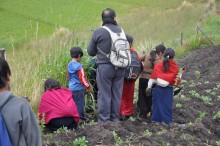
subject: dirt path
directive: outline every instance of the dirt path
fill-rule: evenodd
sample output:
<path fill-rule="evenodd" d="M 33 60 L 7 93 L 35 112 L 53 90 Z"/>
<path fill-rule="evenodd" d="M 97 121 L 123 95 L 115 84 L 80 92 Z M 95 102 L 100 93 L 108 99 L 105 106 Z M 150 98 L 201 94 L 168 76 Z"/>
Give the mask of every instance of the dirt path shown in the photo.
<path fill-rule="evenodd" d="M 43 136 L 44 144 L 53 145 L 72 145 L 73 140 L 84 136 L 88 142 L 87 144 L 92 146 L 97 145 L 107 145 L 111 146 L 116 144 L 123 145 L 177 145 L 181 146 L 190 145 L 196 145 L 200 146 L 211 145 L 217 145 L 217 140 L 220 144 L 220 69 L 220 47 L 207 47 L 198 49 L 185 55 L 178 63 L 180 67 L 186 67 L 187 69 L 183 77 L 182 85 L 184 87 L 180 94 L 174 98 L 174 121 L 169 128 L 168 126 L 156 123 L 150 123 L 149 120 L 140 122 L 136 118 L 136 114 L 132 120 L 115 123 L 108 123 L 103 125 L 99 125 L 91 123 L 82 128 L 80 128 L 75 132 L 66 132 Z M 113 134 L 115 130 L 115 136 Z"/>

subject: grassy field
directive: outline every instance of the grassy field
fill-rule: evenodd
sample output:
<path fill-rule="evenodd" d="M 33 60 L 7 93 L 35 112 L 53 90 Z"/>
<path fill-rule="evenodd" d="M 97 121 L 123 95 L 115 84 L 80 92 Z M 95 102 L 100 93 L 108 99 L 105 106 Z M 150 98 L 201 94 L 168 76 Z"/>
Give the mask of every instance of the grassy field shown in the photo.
<path fill-rule="evenodd" d="M 219 30 L 218 26 L 220 18 L 215 14 L 217 6 L 215 1 L 193 0 L 188 1 L 180 0 L 171 0 L 167 1 L 159 0 L 155 1 L 149 0 L 140 0 L 136 1 L 128 0 L 112 0 L 108 1 L 90 0 L 85 0 L 77 1 L 67 0 L 63 1 L 59 0 L 40 0 L 36 1 L 18 0 L 0 0 L 0 48 L 7 48 L 7 60 L 9 61 L 12 71 L 12 78 L 11 82 L 13 92 L 17 95 L 30 97 L 32 106 L 36 109 L 43 89 L 42 84 L 47 77 L 52 77 L 56 79 L 64 85 L 66 85 L 65 70 L 67 64 L 69 60 L 69 49 L 73 46 L 80 46 L 85 50 L 91 34 L 91 30 L 95 29 L 101 25 L 101 11 L 107 7 L 110 7 L 116 10 L 118 23 L 122 26 L 127 33 L 133 35 L 135 40 L 134 46 L 140 54 L 144 50 L 147 52 L 157 44 L 163 42 L 167 47 L 184 48 L 179 51 L 180 56 L 186 51 L 184 47 L 180 47 L 180 33 L 184 34 L 183 44 L 189 44 L 190 40 L 195 38 L 195 29 L 197 25 L 201 26 L 207 34 L 215 38 L 215 43 L 218 43 L 219 36 L 215 29 Z M 83 64 L 87 67 L 90 58 L 85 54 Z M 192 45 L 199 45 L 196 38 Z"/>

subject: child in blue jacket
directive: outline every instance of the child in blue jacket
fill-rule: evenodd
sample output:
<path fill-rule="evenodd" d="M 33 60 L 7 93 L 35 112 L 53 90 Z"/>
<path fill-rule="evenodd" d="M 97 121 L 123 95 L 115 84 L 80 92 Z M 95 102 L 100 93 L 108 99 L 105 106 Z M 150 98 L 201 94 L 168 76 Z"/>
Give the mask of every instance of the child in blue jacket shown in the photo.
<path fill-rule="evenodd" d="M 67 68 L 68 72 L 69 88 L 71 90 L 73 94 L 73 98 L 76 104 L 78 112 L 80 116 L 80 119 L 85 120 L 86 120 L 85 109 L 85 102 L 84 89 L 87 88 L 85 89 L 89 92 L 91 92 L 91 87 L 88 81 L 87 80 L 83 65 L 80 63 L 81 59 L 83 56 L 83 52 L 80 47 L 74 47 L 70 49 L 70 55 L 72 59 L 69 63 Z"/>

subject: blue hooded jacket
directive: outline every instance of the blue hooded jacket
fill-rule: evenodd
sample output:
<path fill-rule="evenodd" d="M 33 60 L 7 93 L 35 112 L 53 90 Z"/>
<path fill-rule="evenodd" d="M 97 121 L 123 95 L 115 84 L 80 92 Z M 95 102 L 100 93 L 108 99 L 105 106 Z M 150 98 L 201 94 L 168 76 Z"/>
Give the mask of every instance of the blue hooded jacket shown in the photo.
<path fill-rule="evenodd" d="M 83 90 L 84 88 L 84 87 L 81 83 L 79 77 L 77 73 L 82 67 L 82 64 L 78 62 L 71 61 L 70 63 L 69 61 L 68 68 L 69 86 L 69 89 L 72 91 Z"/>

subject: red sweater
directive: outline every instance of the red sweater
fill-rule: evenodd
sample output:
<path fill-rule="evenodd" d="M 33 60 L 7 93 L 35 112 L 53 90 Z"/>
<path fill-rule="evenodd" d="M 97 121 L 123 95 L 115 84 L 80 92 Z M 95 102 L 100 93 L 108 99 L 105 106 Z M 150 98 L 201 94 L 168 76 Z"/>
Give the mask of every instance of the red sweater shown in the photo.
<path fill-rule="evenodd" d="M 152 79 L 156 79 L 159 78 L 164 80 L 170 83 L 170 85 L 176 85 L 180 84 L 181 79 L 178 76 L 177 78 L 178 72 L 178 66 L 174 60 L 173 62 L 172 58 L 170 61 L 169 59 L 169 67 L 167 71 L 165 73 L 163 70 L 163 61 L 160 62 L 156 64 L 152 73 L 151 76 Z"/>

